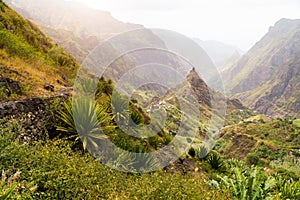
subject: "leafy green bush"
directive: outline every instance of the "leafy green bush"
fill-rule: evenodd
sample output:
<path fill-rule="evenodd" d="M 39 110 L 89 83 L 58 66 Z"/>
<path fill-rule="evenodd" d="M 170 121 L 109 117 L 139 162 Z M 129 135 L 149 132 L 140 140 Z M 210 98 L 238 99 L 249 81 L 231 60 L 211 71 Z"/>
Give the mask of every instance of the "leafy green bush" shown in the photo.
<path fill-rule="evenodd" d="M 296 119 L 293 121 L 293 125 L 298 128 L 300 128 L 300 119 Z"/>
<path fill-rule="evenodd" d="M 33 48 L 21 37 L 16 35 L 9 31 L 4 29 L 5 30 L 0 30 L 0 39 L 1 37 L 0 44 L 0 48 L 2 49 L 6 49 L 10 54 L 22 57 L 26 59 L 28 59 L 35 55 L 37 56 L 37 53 L 34 48 Z"/>
<path fill-rule="evenodd" d="M 214 180 L 210 183 L 217 188 L 226 188 L 226 190 L 230 191 L 231 195 L 234 199 L 242 200 L 257 199 L 265 199 L 271 196 L 271 192 L 276 186 L 276 180 L 271 175 L 267 178 L 262 174 L 260 172 L 257 168 L 244 171 L 237 167 L 236 167 L 231 170 L 232 174 L 231 176 L 218 176 L 219 181 Z"/>
<path fill-rule="evenodd" d="M 7 96 L 6 91 L 5 93 L 5 88 L 1 86 L 0 87 L 0 101 L 3 100 L 5 100 Z"/>
<path fill-rule="evenodd" d="M 230 192 L 233 199 L 243 200 L 254 199 L 300 199 L 300 181 L 294 181 L 293 179 L 283 178 L 282 174 L 277 173 L 273 175 L 267 175 L 262 169 L 257 167 L 253 168 L 238 167 L 236 160 L 234 165 L 232 165 L 236 167 L 231 167 L 230 174 L 223 176 L 218 175 L 216 179 L 214 179 L 209 183 L 220 190 L 225 189 Z"/>
<path fill-rule="evenodd" d="M 259 158 L 255 153 L 249 153 L 248 155 L 247 153 L 246 162 L 250 165 L 257 165 L 260 159 Z"/>
<path fill-rule="evenodd" d="M 290 180 L 284 179 L 280 176 L 277 179 L 277 188 L 278 192 L 277 192 L 280 199 L 300 199 L 300 181 L 295 181 L 291 179 Z"/>
<path fill-rule="evenodd" d="M 48 52 L 48 54 L 52 60 L 53 60 L 58 64 L 61 66 L 69 66 L 69 67 L 77 65 L 76 64 L 76 62 L 74 58 L 73 58 L 68 54 L 61 48 L 57 46 L 53 46 Z"/>
<path fill-rule="evenodd" d="M 144 123 L 143 117 L 138 114 L 137 112 L 133 111 L 129 113 L 131 114 L 130 115 L 131 121 L 129 121 L 129 126 L 138 125 L 140 125 Z M 132 124 L 133 123 L 135 124 Z"/>
<path fill-rule="evenodd" d="M 14 182 L 15 178 L 16 180 L 19 173 L 17 173 L 9 178 L 7 179 L 5 172 L 3 170 L 2 175 L 2 179 L 0 181 L 0 199 L 2 200 L 6 200 L 10 198 L 14 193 L 17 188 L 17 183 Z"/>
<path fill-rule="evenodd" d="M 152 136 L 154 137 L 149 137 L 148 139 L 149 143 L 151 146 L 152 147 L 155 149 L 158 149 L 159 145 L 162 141 L 160 140 L 162 139 L 157 136 Z"/>
<path fill-rule="evenodd" d="M 267 148 L 269 147 L 264 146 L 260 146 L 258 149 L 258 155 L 263 158 L 268 158 L 271 154 L 272 156 L 272 152 Z"/>

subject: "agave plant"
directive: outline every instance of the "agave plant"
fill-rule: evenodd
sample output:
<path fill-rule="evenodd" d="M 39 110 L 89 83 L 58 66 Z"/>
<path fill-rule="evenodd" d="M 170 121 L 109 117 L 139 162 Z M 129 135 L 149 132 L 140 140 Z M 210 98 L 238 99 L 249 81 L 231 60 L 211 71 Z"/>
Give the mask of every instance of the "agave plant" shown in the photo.
<path fill-rule="evenodd" d="M 129 101 L 127 101 L 127 99 L 117 92 L 114 92 L 110 99 L 111 103 L 112 111 L 114 120 L 119 124 L 125 125 L 123 124 L 127 122 L 129 115 Z"/>
<path fill-rule="evenodd" d="M 141 125 L 143 123 L 143 119 L 139 114 L 134 111 L 133 110 L 130 114 L 131 121 L 130 119 L 129 122 L 129 126 L 137 125 Z"/>
<path fill-rule="evenodd" d="M 214 153 L 212 153 L 207 160 L 208 163 L 211 167 L 212 168 L 216 170 L 220 170 L 223 169 L 224 165 L 225 167 L 224 162 L 220 156 Z"/>
<path fill-rule="evenodd" d="M 205 159 L 207 157 L 208 153 L 208 148 L 206 146 L 202 145 L 199 147 L 199 155 L 198 153 L 199 159 Z"/>
<path fill-rule="evenodd" d="M 111 124 L 112 120 L 112 116 L 107 112 L 107 107 L 101 107 L 92 100 L 88 98 L 84 97 L 74 97 L 73 101 L 66 102 L 64 105 L 64 110 L 61 110 L 58 117 L 64 122 L 65 126 L 58 126 L 57 129 L 61 131 L 69 133 L 78 134 L 78 138 L 82 139 L 84 149 L 86 149 L 87 145 L 90 144 L 97 148 L 98 146 L 97 140 L 102 140 L 106 138 L 106 135 L 104 134 L 109 132 L 116 127 Z"/>

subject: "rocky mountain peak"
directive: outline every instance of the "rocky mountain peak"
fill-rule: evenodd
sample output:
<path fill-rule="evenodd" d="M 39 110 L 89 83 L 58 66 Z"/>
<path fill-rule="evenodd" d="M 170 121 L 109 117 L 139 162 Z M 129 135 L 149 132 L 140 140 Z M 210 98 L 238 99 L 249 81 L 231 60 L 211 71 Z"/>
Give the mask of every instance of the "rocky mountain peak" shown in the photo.
<path fill-rule="evenodd" d="M 186 78 L 186 80 L 189 84 L 193 91 L 199 103 L 202 103 L 210 107 L 211 107 L 211 98 L 209 89 L 207 85 L 203 79 L 201 78 L 200 77 L 195 68 L 193 68 L 189 73 Z"/>
<path fill-rule="evenodd" d="M 269 38 L 271 39 L 274 37 L 281 37 L 286 34 L 287 34 L 300 27 L 300 20 L 298 19 L 289 19 L 283 18 L 276 22 L 275 25 L 270 27 L 268 32 L 265 37 L 265 38 Z"/>

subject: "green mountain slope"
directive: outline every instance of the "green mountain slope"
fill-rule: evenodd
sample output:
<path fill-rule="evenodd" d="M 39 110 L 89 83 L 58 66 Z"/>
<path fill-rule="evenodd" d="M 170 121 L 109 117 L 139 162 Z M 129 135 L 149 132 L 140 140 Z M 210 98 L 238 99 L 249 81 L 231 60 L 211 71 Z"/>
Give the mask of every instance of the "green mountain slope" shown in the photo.
<path fill-rule="evenodd" d="M 62 29 L 73 32 L 77 36 L 83 37 L 92 35 L 97 36 L 104 38 L 111 37 L 112 35 L 138 28 L 142 28 L 142 26 L 134 24 L 126 23 L 119 21 L 112 17 L 110 13 L 103 11 L 92 9 L 77 2 L 64 1 L 54 0 L 30 0 L 26 1 L 18 0 L 4 0 L 10 5 L 17 11 L 25 17 L 35 20 L 39 24 L 48 26 L 57 29 Z"/>
<path fill-rule="evenodd" d="M 299 133 L 300 135 L 300 130 L 297 124 L 298 120 L 278 119 L 280 120 L 266 120 L 262 119 L 256 120 L 252 118 L 247 119 L 240 123 L 232 126 L 225 127 L 222 131 L 221 138 L 216 145 L 216 149 L 227 157 L 230 158 L 235 158 L 240 160 L 244 159 L 251 164 L 259 164 L 261 165 L 266 164 L 276 168 L 283 168 L 294 172 L 299 175 L 300 173 L 299 167 L 300 157 L 299 153 L 300 149 L 299 143 L 300 141 Z"/>
<path fill-rule="evenodd" d="M 45 26 L 39 25 L 39 26 L 47 36 L 48 36 L 65 49 L 65 50 L 69 52 L 76 58 L 79 63 L 83 62 L 83 61 L 90 52 L 100 43 L 100 39 L 97 38 L 99 37 L 94 36 L 80 37 L 76 36 L 72 31 L 68 31 L 63 29 L 54 29 L 47 26 Z"/>
<path fill-rule="evenodd" d="M 103 11 L 92 9 L 86 6 L 76 2 L 61 1 L 57 0 L 52 1 L 34 0 L 25 1 L 11 0 L 7 0 L 6 2 L 26 19 L 33 20 L 42 29 L 45 34 L 51 38 L 57 43 L 62 46 L 67 50 L 81 63 L 92 50 L 102 41 L 120 33 L 140 28 L 144 26 L 134 24 L 124 23 L 112 17 L 110 13 Z"/>
<path fill-rule="evenodd" d="M 70 83 L 71 79 L 75 77 L 75 73 L 78 66 L 76 60 L 42 33 L 32 22 L 25 20 L 1 1 L 0 6 L 0 74 L 0 101 L 11 99 L 18 99 L 27 96 L 41 96 L 49 94 L 49 84 L 50 86 L 50 90 L 58 90 L 66 86 Z"/>
<path fill-rule="evenodd" d="M 227 69 L 223 73 L 223 78 L 226 86 L 229 92 L 239 98 L 248 106 L 262 113 L 277 116 L 299 115 L 300 105 L 300 92 L 299 88 L 300 78 L 300 20 L 280 19 L 269 31 L 254 47 L 235 64 Z"/>
<path fill-rule="evenodd" d="M 176 47 L 180 55 L 187 57 L 185 54 L 189 55 L 188 59 L 192 61 L 197 60 L 202 61 L 194 64 L 201 68 L 202 78 L 205 78 L 205 81 L 209 81 L 212 74 L 215 75 L 217 72 L 212 61 L 201 47 L 192 41 L 188 41 L 185 37 L 179 38 L 178 34 L 171 32 L 166 32 L 159 30 L 150 30 L 146 29 L 141 25 L 126 23 L 120 21 L 116 19 L 107 12 L 90 8 L 77 2 L 72 2 L 56 0 L 30 0 L 26 1 L 18 0 L 5 0 L 24 17 L 36 22 L 47 35 L 70 52 L 81 63 L 88 54 L 99 44 L 105 42 L 105 40 L 114 36 L 118 36 L 113 45 L 107 47 L 106 52 L 100 55 L 96 54 L 95 57 L 104 56 L 100 59 L 104 59 L 114 51 L 116 52 L 120 49 L 115 49 L 111 46 L 117 46 L 117 48 L 124 48 L 122 45 L 132 49 L 148 48 L 163 49 L 171 49 L 172 53 Z M 170 66 L 176 69 L 180 66 L 169 54 L 162 52 L 142 50 L 138 52 L 133 52 L 119 59 L 124 67 L 120 70 L 114 70 L 114 74 L 109 73 L 108 77 L 113 79 L 117 76 L 121 76 L 123 70 L 127 71 L 133 66 L 139 64 L 141 65 L 152 59 L 151 61 Z M 139 31 L 129 33 L 127 32 L 139 29 Z M 182 74 L 185 76 L 189 69 Z M 119 43 L 117 40 L 121 40 Z"/>

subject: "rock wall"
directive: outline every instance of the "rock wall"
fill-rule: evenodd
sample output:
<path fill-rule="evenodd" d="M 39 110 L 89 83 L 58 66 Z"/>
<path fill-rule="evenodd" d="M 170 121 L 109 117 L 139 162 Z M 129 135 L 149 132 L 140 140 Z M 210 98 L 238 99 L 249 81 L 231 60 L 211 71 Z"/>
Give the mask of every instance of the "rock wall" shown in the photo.
<path fill-rule="evenodd" d="M 54 100 L 57 99 L 61 101 L 64 101 L 69 98 L 69 95 L 65 94 L 54 96 L 47 98 L 41 98 L 35 97 L 37 98 L 31 98 L 19 101 L 11 101 L 0 105 L 0 118 L 19 116 L 23 114 L 34 113 L 47 109 L 48 105 Z"/>
<path fill-rule="evenodd" d="M 50 137 L 51 138 L 57 135 L 56 127 L 55 125 L 59 124 L 59 120 L 55 115 L 60 106 L 62 106 L 65 101 L 69 99 L 71 93 L 61 93 L 61 94 L 46 98 L 40 98 L 38 97 L 34 98 L 30 98 L 18 101 L 11 101 L 0 105 L 0 118 L 5 120 L 1 123 L 6 123 L 7 121 L 14 120 L 18 120 L 18 133 L 19 131 L 18 139 L 23 142 L 30 143 L 31 141 L 43 139 L 46 137 Z"/>

